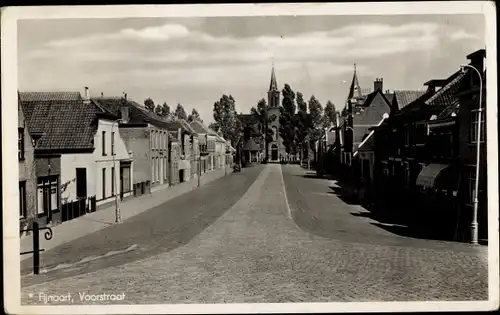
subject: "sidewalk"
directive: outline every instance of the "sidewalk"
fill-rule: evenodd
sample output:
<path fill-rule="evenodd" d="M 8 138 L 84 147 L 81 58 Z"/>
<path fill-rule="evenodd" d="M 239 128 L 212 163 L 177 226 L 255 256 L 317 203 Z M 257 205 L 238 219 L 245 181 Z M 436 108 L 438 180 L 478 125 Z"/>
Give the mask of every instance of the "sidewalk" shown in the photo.
<path fill-rule="evenodd" d="M 97 211 L 52 227 L 53 235 L 52 240 L 46 240 L 41 232 L 40 235 L 40 248 L 47 250 L 89 234 L 96 232 L 109 226 L 115 224 L 115 207 L 113 202 L 110 206 Z M 164 203 L 171 199 L 198 188 L 198 180 L 196 177 L 187 182 L 182 183 L 153 192 L 136 198 L 132 198 L 124 202 L 119 204 L 120 207 L 122 222 L 132 217 Z M 200 187 L 222 177 L 226 174 L 224 168 L 202 174 L 200 181 Z M 20 252 L 23 252 L 32 250 L 32 234 L 24 236 L 22 236 L 20 242 Z M 21 256 L 21 261 L 32 257 L 31 254 Z M 229 176 L 232 172 L 232 168 L 228 167 L 226 171 Z"/>

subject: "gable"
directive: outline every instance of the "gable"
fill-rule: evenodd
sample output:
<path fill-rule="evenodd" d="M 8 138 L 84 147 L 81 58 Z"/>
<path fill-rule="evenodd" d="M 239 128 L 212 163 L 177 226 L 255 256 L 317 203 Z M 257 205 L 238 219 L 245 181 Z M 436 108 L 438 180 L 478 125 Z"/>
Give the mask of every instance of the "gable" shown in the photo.
<path fill-rule="evenodd" d="M 390 114 L 391 109 L 390 104 L 384 96 L 378 90 L 375 95 L 371 98 L 369 103 L 365 107 L 364 111 L 358 114 L 353 114 L 353 125 L 376 125 L 380 122 L 383 117 L 384 113 Z"/>

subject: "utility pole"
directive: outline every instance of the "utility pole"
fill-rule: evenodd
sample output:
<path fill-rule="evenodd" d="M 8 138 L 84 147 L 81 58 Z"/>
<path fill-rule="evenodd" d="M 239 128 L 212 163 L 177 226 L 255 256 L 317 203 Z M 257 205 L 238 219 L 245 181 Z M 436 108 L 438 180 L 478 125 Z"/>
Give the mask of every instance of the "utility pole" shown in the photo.
<path fill-rule="evenodd" d="M 476 166 L 475 185 L 473 205 L 474 205 L 471 226 L 471 243 L 477 246 L 478 242 L 478 222 L 477 218 L 478 214 L 478 207 L 479 199 L 478 201 L 479 186 L 480 164 L 481 133 L 482 105 L 483 84 L 482 80 L 482 76 L 479 70 L 473 66 L 468 65 L 461 66 L 463 72 L 466 67 L 473 69 L 478 75 L 479 77 L 480 88 L 479 95 L 478 122 L 477 125 L 477 131 L 476 162 Z"/>

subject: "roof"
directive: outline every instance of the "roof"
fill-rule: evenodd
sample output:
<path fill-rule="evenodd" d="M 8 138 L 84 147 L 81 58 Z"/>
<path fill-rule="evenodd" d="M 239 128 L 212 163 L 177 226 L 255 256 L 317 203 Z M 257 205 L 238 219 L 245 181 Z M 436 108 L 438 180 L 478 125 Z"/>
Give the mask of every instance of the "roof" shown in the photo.
<path fill-rule="evenodd" d="M 193 120 L 190 124 L 191 127 L 196 133 L 201 134 L 208 134 L 209 132 L 209 128 L 203 124 L 204 123 L 199 120 Z"/>
<path fill-rule="evenodd" d="M 381 93 L 380 90 L 378 90 L 369 94 L 365 102 L 363 107 L 364 111 L 358 114 L 353 114 L 353 125 L 375 125 L 379 123 L 385 113 L 389 114 L 390 112 L 391 104 L 384 94 Z"/>
<path fill-rule="evenodd" d="M 452 117 L 455 115 L 458 115 L 460 104 L 458 100 L 457 101 L 446 107 L 437 117 L 438 120 L 447 118 Z"/>
<path fill-rule="evenodd" d="M 470 70 L 467 69 L 466 71 L 459 71 L 450 76 L 450 81 L 443 87 L 439 90 L 424 103 L 430 106 L 435 106 L 446 107 L 452 104 L 456 101 L 456 94 L 459 89 L 461 80 Z"/>
<path fill-rule="evenodd" d="M 393 93 L 385 93 L 383 94 L 385 98 L 386 98 L 390 105 L 391 103 L 392 105 L 393 100 L 395 96 L 395 94 Z"/>
<path fill-rule="evenodd" d="M 18 94 L 21 102 L 36 102 L 57 101 L 81 101 L 82 99 L 80 92 L 22 92 Z"/>
<path fill-rule="evenodd" d="M 124 106 L 128 107 L 129 111 L 129 124 L 149 123 L 159 128 L 164 128 L 166 129 L 168 125 L 166 120 L 137 103 L 137 102 L 119 97 L 108 97 L 104 98 L 92 98 L 92 100 L 97 106 L 101 108 L 108 113 L 116 116 L 121 118 L 121 108 Z"/>
<path fill-rule="evenodd" d="M 225 141 L 221 135 L 220 135 L 212 129 L 210 128 L 208 128 L 209 132 L 209 135 L 214 136 L 218 139 L 217 140 L 225 142 Z"/>
<path fill-rule="evenodd" d="M 59 93 L 20 92 L 19 97 L 30 134 L 35 138 L 39 136 L 35 149 L 40 150 L 79 150 L 86 149 L 90 150 L 94 148 L 93 140 L 97 128 L 96 119 L 98 114 L 103 113 L 94 103 L 85 103 L 81 97 L 77 97 L 78 93 L 65 92 Z"/>
<path fill-rule="evenodd" d="M 362 93 L 357 76 L 356 69 L 356 65 L 354 65 L 354 72 L 351 84 L 349 91 L 348 97 L 347 99 L 349 100 L 355 98 L 362 98 Z"/>
<path fill-rule="evenodd" d="M 183 132 L 186 132 L 190 134 L 196 134 L 196 131 L 192 128 L 188 122 L 182 119 L 171 119 L 167 121 L 166 120 L 167 125 L 166 129 L 170 131 L 178 131 L 179 127 Z"/>
<path fill-rule="evenodd" d="M 273 65 L 272 69 L 270 85 L 269 91 L 276 91 L 278 90 L 278 86 L 275 74 L 274 66 Z"/>
<path fill-rule="evenodd" d="M 397 110 L 399 110 L 405 107 L 409 104 L 421 97 L 425 95 L 427 91 L 425 90 L 402 90 L 398 91 L 394 91 L 394 95 L 398 106 Z"/>

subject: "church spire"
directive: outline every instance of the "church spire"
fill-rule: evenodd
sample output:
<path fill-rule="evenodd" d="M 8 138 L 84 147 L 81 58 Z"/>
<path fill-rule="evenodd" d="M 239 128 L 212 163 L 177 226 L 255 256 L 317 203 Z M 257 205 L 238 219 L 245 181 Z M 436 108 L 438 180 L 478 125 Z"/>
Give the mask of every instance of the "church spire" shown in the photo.
<path fill-rule="evenodd" d="M 278 87 L 276 78 L 275 74 L 274 63 L 274 57 L 273 60 L 272 69 L 270 85 L 269 91 L 278 91 Z"/>
<path fill-rule="evenodd" d="M 349 92 L 348 100 L 355 98 L 357 99 L 362 98 L 361 87 L 360 89 L 359 82 L 357 76 L 356 67 L 356 63 L 354 63 L 354 72 L 352 81 Z"/>

